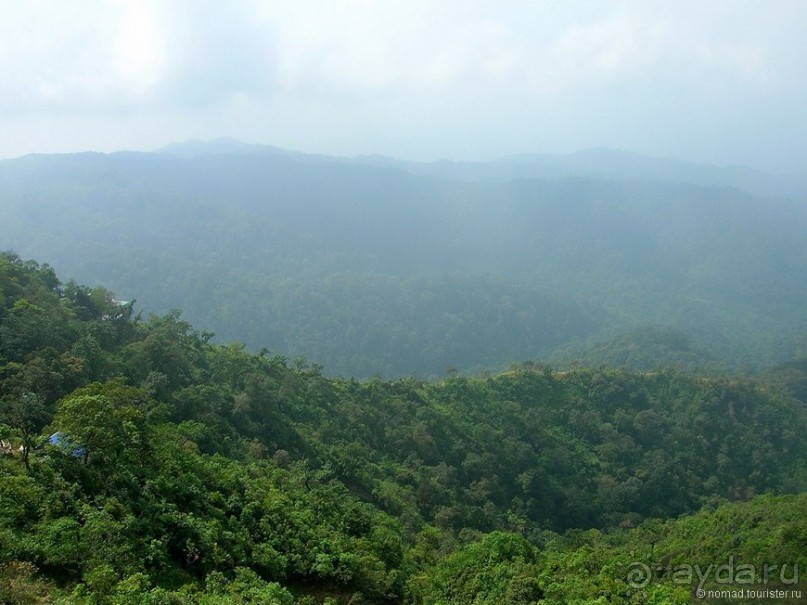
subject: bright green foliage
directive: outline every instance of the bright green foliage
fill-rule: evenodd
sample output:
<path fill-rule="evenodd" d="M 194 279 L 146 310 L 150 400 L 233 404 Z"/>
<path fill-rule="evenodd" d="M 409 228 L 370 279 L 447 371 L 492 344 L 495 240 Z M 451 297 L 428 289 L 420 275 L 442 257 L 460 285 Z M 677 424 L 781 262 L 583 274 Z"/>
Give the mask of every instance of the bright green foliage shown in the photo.
<path fill-rule="evenodd" d="M 741 379 L 695 377 L 671 371 L 638 373 L 602 368 L 562 372 L 526 364 L 496 376 L 472 378 L 454 374 L 442 382 L 338 379 L 323 376 L 318 366 L 266 354 L 249 354 L 242 345 L 217 346 L 174 313 L 142 320 L 115 302 L 108 291 L 58 283 L 50 270 L 6 254 L 0 257 L 2 308 L 0 315 L 0 437 L 4 442 L 0 470 L 0 600 L 91 605 L 263 603 L 296 604 L 417 603 L 421 605 L 563 603 L 678 603 L 690 593 L 664 578 L 638 591 L 627 582 L 630 565 L 720 564 L 731 554 L 755 562 L 769 560 L 805 563 L 805 498 L 755 495 L 803 492 L 806 484 L 805 407 L 777 374 L 774 389 Z"/>
<path fill-rule="evenodd" d="M 695 515 L 665 522 L 649 521 L 632 530 L 623 530 L 605 534 L 598 532 L 570 533 L 549 543 L 541 554 L 539 584 L 544 592 L 546 605 L 601 602 L 624 604 L 667 603 L 684 605 L 691 602 L 691 593 L 701 584 L 708 588 L 721 587 L 716 581 L 733 573 L 743 581 L 736 570 L 754 570 L 755 574 L 748 578 L 754 587 L 789 587 L 778 581 L 784 565 L 787 582 L 794 578 L 794 566 L 801 570 L 807 563 L 805 516 L 807 512 L 807 495 L 775 497 L 763 496 L 746 503 L 723 504 L 712 510 L 705 509 Z M 765 566 L 777 566 L 765 580 Z M 631 572 L 641 569 L 650 575 L 631 576 Z M 631 585 L 631 578 L 644 580 L 641 586 Z M 716 575 L 721 566 L 723 576 Z M 745 585 L 734 584 L 735 589 Z"/>
<path fill-rule="evenodd" d="M 543 598 L 538 582 L 539 568 L 536 564 L 538 560 L 538 550 L 521 536 L 493 531 L 482 539 L 459 550 L 441 562 L 433 572 L 433 592 L 426 600 L 436 604 L 477 605 L 496 605 L 500 604 L 527 605 Z"/>
<path fill-rule="evenodd" d="M 52 425 L 58 430 L 63 440 L 85 451 L 83 458 L 114 463 L 134 463 L 142 459 L 147 447 L 146 438 L 145 415 L 146 395 L 143 391 L 117 383 L 102 385 L 96 383 L 77 390 L 59 403 Z"/>

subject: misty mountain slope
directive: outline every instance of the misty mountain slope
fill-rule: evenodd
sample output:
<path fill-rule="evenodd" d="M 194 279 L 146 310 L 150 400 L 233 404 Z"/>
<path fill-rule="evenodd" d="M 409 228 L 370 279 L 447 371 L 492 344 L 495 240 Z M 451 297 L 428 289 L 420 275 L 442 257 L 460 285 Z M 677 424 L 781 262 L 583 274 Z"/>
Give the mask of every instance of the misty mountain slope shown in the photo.
<path fill-rule="evenodd" d="M 719 166 L 686 162 L 678 160 L 645 156 L 641 154 L 606 148 L 594 148 L 565 155 L 549 154 L 523 154 L 513 155 L 486 162 L 460 162 L 444 160 L 429 162 L 409 162 L 381 156 L 360 156 L 354 159 L 356 163 L 387 167 L 396 167 L 412 173 L 475 182 L 505 182 L 520 179 L 590 178 L 678 184 L 687 183 L 702 186 L 731 187 L 741 189 L 756 195 L 807 199 L 807 180 L 798 175 L 774 175 L 742 166 Z"/>
<path fill-rule="evenodd" d="M 242 147 L 225 140 L 225 150 L 194 144 L 178 153 L 34 156 L 0 162 L 0 247 L 51 263 L 61 274 L 108 286 L 122 298 L 138 297 L 138 306 L 150 312 L 182 307 L 190 321 L 210 327 L 221 341 L 236 340 L 289 355 L 305 355 L 332 373 L 360 375 L 441 374 L 447 365 L 469 370 L 502 368 L 513 362 L 577 350 L 585 357 L 600 347 L 581 347 L 649 325 L 685 333 L 707 357 L 732 365 L 779 363 L 804 354 L 807 319 L 802 307 L 807 294 L 807 204 L 774 198 L 760 198 L 735 188 L 658 181 L 579 178 L 488 180 L 479 183 L 443 175 L 423 175 L 390 162 L 382 167 L 326 157 Z"/>

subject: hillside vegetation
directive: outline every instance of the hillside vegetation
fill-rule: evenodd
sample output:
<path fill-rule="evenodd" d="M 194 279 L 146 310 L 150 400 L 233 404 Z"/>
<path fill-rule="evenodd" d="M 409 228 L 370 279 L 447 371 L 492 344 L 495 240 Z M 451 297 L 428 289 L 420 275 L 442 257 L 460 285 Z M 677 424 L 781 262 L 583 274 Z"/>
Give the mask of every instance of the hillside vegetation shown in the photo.
<path fill-rule="evenodd" d="M 589 366 L 610 363 L 640 370 L 664 367 L 708 372 L 759 369 L 807 355 L 807 238 L 807 203 L 798 189 L 784 199 L 774 177 L 607 155 L 575 155 L 554 167 L 544 159 L 517 158 L 489 164 L 410 164 L 375 158 L 345 160 L 230 144 L 179 146 L 162 153 L 83 154 L 27 157 L 0 162 L 0 247 L 51 263 L 61 274 L 92 285 L 104 285 L 151 313 L 181 309 L 189 321 L 215 333 L 215 342 L 243 341 L 251 351 L 268 350 L 316 360 L 330 376 L 439 378 L 452 366 L 466 373 L 500 371 L 527 359 L 567 366 L 577 358 Z M 688 341 L 689 354 L 676 345 L 644 360 L 631 354 L 629 340 L 648 330 Z M 647 167 L 646 177 L 628 169 L 632 162 Z"/>
<path fill-rule="evenodd" d="M 319 366 L 265 352 L 252 354 L 241 345 L 218 345 L 175 312 L 145 318 L 104 288 L 61 282 L 51 268 L 7 253 L 0 257 L 0 427 L 9 451 L 0 461 L 0 602 L 105 604 L 178 603 L 300 603 L 524 604 L 533 603 L 687 603 L 696 584 L 656 571 L 651 581 L 638 583 L 631 570 L 724 564 L 731 557 L 760 571 L 764 563 L 805 566 L 807 460 L 803 438 L 807 420 L 799 389 L 799 365 L 778 369 L 764 385 L 743 380 L 694 376 L 674 371 L 634 372 L 601 368 L 560 371 L 525 363 L 499 374 L 473 378 L 453 373 L 442 381 L 335 378 L 324 376 Z M 790 570 L 778 583 L 792 588 Z"/>

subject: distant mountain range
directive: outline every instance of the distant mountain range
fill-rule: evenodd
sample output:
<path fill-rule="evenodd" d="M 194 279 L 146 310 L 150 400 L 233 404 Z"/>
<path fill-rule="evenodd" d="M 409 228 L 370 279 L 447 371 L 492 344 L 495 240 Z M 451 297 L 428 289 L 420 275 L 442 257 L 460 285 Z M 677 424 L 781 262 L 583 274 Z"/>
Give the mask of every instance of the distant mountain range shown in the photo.
<path fill-rule="evenodd" d="M 278 154 L 294 156 L 302 156 L 306 154 L 283 149 L 272 145 L 253 144 L 245 143 L 233 138 L 226 137 L 213 140 L 190 139 L 182 142 L 175 143 L 156 149 L 154 153 L 162 153 L 184 158 L 190 158 L 201 155 L 208 154 L 217 155 L 222 154 Z"/>
<path fill-rule="evenodd" d="M 381 155 L 367 155 L 350 158 L 333 158 L 287 150 L 269 145 L 247 144 L 232 138 L 222 138 L 210 141 L 191 140 L 166 146 L 155 151 L 185 158 L 208 154 L 280 154 L 295 157 L 305 156 L 387 168 L 397 168 L 411 173 L 472 181 L 507 181 L 515 179 L 550 179 L 572 177 L 619 180 L 659 181 L 664 182 L 733 187 L 761 196 L 792 197 L 807 198 L 807 177 L 803 175 L 777 175 L 742 166 L 720 166 L 647 156 L 637 153 L 602 147 L 584 150 L 565 155 L 553 154 L 520 154 L 503 157 L 489 162 L 459 162 L 447 160 L 428 162 L 412 162 Z"/>
<path fill-rule="evenodd" d="M 194 324 L 214 330 L 221 341 L 237 340 L 292 356 L 304 355 L 338 375 L 441 375 L 449 365 L 466 370 L 496 369 L 527 359 L 621 363 L 640 366 L 713 364 L 733 368 L 783 362 L 807 354 L 807 198 L 797 181 L 742 168 L 720 168 L 599 149 L 563 156 L 517 156 L 486 163 L 441 162 L 415 163 L 380 157 L 335 158 L 222 139 L 179 143 L 151 153 L 33 155 L 0 162 L 0 247 L 53 265 L 60 274 L 111 287 L 122 298 L 138 297 L 138 308 L 154 312 L 179 307 Z M 668 344 L 648 347 L 655 336 Z"/>

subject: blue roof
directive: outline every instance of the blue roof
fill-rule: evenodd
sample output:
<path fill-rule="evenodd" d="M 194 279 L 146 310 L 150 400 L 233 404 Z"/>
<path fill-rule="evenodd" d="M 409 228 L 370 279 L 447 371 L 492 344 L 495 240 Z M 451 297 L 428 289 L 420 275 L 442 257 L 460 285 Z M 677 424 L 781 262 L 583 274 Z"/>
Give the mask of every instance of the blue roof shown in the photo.
<path fill-rule="evenodd" d="M 60 432 L 56 432 L 49 437 L 49 443 L 52 445 L 61 449 L 66 453 L 76 458 L 83 458 L 86 454 L 86 449 L 81 446 L 76 446 L 70 441 L 69 437 L 64 435 Z"/>

